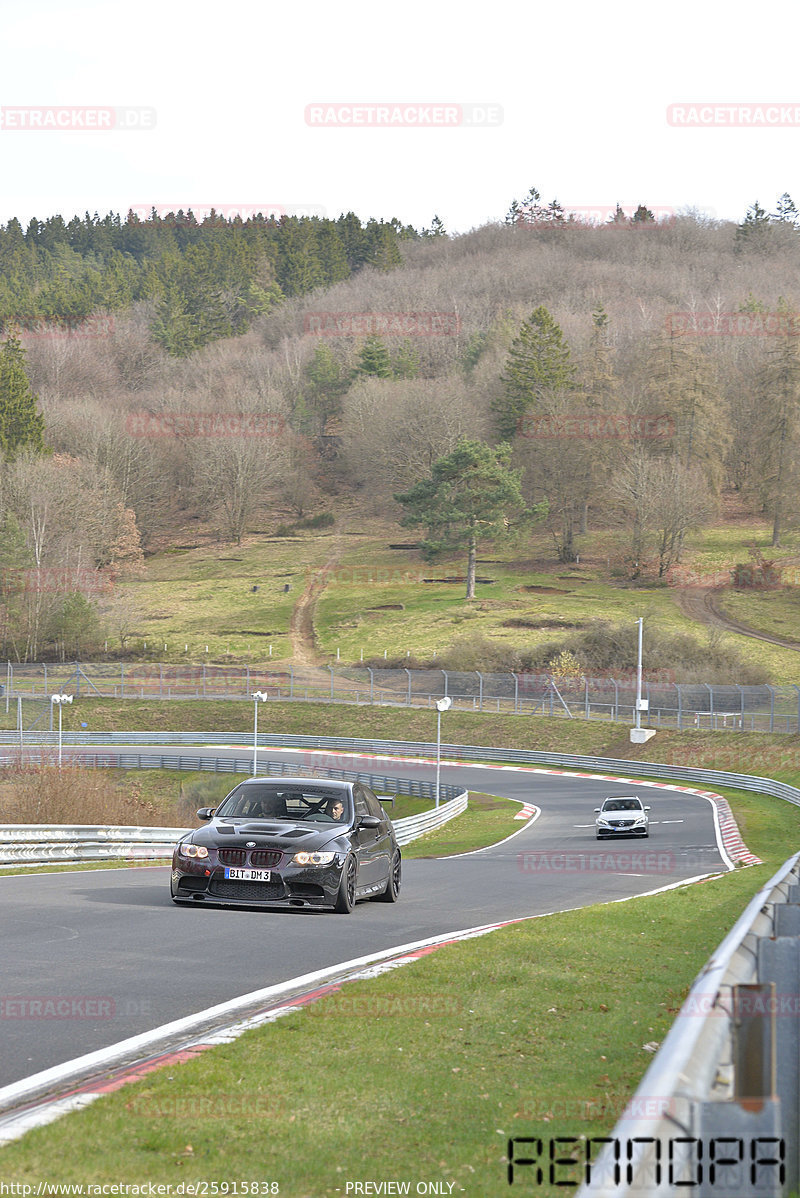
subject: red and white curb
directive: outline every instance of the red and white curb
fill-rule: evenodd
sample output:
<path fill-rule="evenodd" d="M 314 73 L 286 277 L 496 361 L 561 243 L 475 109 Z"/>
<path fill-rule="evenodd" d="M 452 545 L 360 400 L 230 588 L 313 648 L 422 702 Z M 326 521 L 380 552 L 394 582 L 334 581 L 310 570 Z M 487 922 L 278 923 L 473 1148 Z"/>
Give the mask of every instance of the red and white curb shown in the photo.
<path fill-rule="evenodd" d="M 439 763 L 450 768 L 463 768 L 518 772 L 559 776 L 630 784 L 639 787 L 648 787 L 695 795 L 712 803 L 719 847 L 731 870 L 736 862 L 747 865 L 763 864 L 761 860 L 749 851 L 744 843 L 727 799 L 716 792 L 689 787 L 680 784 L 613 775 L 541 767 L 444 760 Z M 343 752 L 338 753 L 322 750 L 271 747 L 269 751 L 312 756 L 326 755 L 331 765 L 335 758 L 363 760 L 366 755 L 370 760 L 410 764 L 435 765 L 435 759 L 381 755 L 370 755 Z M 538 810 L 532 803 L 524 805 L 514 819 L 529 818 Z"/>

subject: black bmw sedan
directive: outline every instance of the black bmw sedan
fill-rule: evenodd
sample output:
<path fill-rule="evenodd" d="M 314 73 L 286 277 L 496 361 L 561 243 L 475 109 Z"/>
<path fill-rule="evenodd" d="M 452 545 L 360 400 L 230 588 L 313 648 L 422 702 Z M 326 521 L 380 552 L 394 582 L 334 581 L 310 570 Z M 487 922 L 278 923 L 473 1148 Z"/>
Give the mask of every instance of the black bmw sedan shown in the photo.
<path fill-rule="evenodd" d="M 202 903 L 245 906 L 325 908 L 348 914 L 360 898 L 374 898 L 395 903 L 400 890 L 401 856 L 391 821 L 373 792 L 364 784 L 329 780 L 285 777 L 273 779 L 250 779 L 239 784 L 216 808 L 201 808 L 196 815 L 207 824 L 181 838 L 174 850 L 170 893 L 177 904 Z"/>

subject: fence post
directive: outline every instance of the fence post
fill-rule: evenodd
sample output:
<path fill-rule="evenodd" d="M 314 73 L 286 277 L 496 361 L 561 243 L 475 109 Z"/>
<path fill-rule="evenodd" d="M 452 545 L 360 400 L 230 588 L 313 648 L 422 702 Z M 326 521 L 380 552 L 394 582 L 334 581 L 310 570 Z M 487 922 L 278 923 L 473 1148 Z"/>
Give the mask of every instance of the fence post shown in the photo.
<path fill-rule="evenodd" d="M 120 666 L 121 680 L 121 697 L 125 698 L 124 697 L 124 666 L 121 662 Z"/>
<path fill-rule="evenodd" d="M 514 678 L 515 685 L 514 708 L 515 714 L 519 714 L 519 676 L 515 673 L 511 673 Z"/>
<path fill-rule="evenodd" d="M 619 687 L 617 682 L 614 678 L 613 683 L 615 691 L 614 712 L 614 720 L 617 721 L 619 714 Z"/>
<path fill-rule="evenodd" d="M 403 667 L 407 675 L 408 684 L 407 689 L 407 706 L 410 706 L 411 698 L 411 672 L 407 667 Z"/>
<path fill-rule="evenodd" d="M 206 694 L 206 665 L 204 661 L 202 668 L 202 678 L 203 694 L 204 698 Z"/>
<path fill-rule="evenodd" d="M 775 698 L 775 689 L 771 686 L 767 685 L 767 688 L 770 693 L 770 720 L 769 731 L 774 732 L 774 720 Z"/>
<path fill-rule="evenodd" d="M 680 685 L 676 683 L 674 685 L 677 691 L 678 698 L 677 717 L 677 726 L 678 730 L 682 730 L 682 694 Z"/>
<path fill-rule="evenodd" d="M 795 684 L 791 684 L 797 692 L 798 698 L 798 703 L 797 724 L 796 731 L 800 733 L 800 687 Z M 743 717 L 742 719 L 742 729 L 743 727 Z"/>
<path fill-rule="evenodd" d="M 442 670 L 443 675 L 444 679 L 444 688 L 443 697 L 448 697 L 448 675 L 446 671 Z"/>
<path fill-rule="evenodd" d="M 479 710 L 482 711 L 483 707 L 483 676 L 480 671 L 476 671 L 479 681 Z"/>
<path fill-rule="evenodd" d="M 159 697 L 163 699 L 163 663 L 160 663 L 159 668 Z"/>
<path fill-rule="evenodd" d="M 290 665 L 290 700 L 293 700 L 294 682 L 293 667 L 294 666 Z"/>
<path fill-rule="evenodd" d="M 328 668 L 330 672 L 331 677 L 330 696 L 330 702 L 333 703 L 334 699 L 334 672 L 333 667 L 329 666 Z"/>
<path fill-rule="evenodd" d="M 370 677 L 370 704 L 373 705 L 374 687 L 374 672 L 373 668 L 367 667 Z"/>
<path fill-rule="evenodd" d="M 246 667 L 246 695 L 250 696 L 250 668 L 249 663 Z"/>
<path fill-rule="evenodd" d="M 587 720 L 590 718 L 589 687 L 588 680 L 584 675 L 585 693 L 585 711 L 584 715 Z"/>

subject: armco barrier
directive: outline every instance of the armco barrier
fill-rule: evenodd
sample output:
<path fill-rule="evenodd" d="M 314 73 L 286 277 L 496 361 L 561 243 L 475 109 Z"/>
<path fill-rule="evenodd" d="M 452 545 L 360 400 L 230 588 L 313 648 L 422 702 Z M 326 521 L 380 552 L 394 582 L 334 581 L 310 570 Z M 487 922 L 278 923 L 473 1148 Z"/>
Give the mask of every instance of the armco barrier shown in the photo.
<path fill-rule="evenodd" d="M 0 825 L 0 864 L 34 865 L 55 861 L 84 861 L 118 859 L 153 860 L 171 856 L 175 844 L 189 829 L 134 827 L 103 825 L 9 825 Z M 258 772 L 272 776 L 281 775 L 325 776 L 364 782 L 373 789 L 430 798 L 435 798 L 435 785 L 429 782 L 344 770 L 325 771 L 293 766 L 285 762 L 260 761 Z M 398 843 L 404 845 L 447 822 L 467 809 L 468 794 L 457 786 L 446 785 L 439 788 L 442 801 L 437 807 L 393 822 Z M 209 769 L 209 763 L 203 759 L 136 754 L 81 755 L 81 764 L 90 767 Z M 214 759 L 224 772 L 250 773 L 247 764 L 236 760 Z M 0 765 L 18 762 L 16 758 L 0 758 Z"/>
<path fill-rule="evenodd" d="M 443 743 L 441 747 L 442 759 L 526 765 L 558 766 L 568 770 L 583 770 L 599 773 L 615 773 L 750 790 L 800 804 L 800 790 L 788 784 L 761 776 L 627 759 L 617 759 L 534 750 L 524 750 Z M 436 742 L 408 742 L 392 740 L 258 733 L 258 747 L 300 748 L 331 753 L 350 753 L 371 757 L 394 756 L 434 759 L 436 755 Z M 166 732 L 106 733 L 71 733 L 63 735 L 63 744 L 68 746 L 157 744 L 184 745 L 242 745 L 245 736 L 232 733 L 182 733 Z M 27 745 L 58 744 L 49 733 L 27 739 Z M 14 734 L 0 733 L 0 743 L 15 744 Z M 315 768 L 287 764 L 287 769 Z M 422 782 L 417 785 L 432 788 L 434 783 Z M 412 793 L 432 795 L 432 789 Z M 210 766 L 193 766 L 188 768 L 215 768 Z M 340 776 L 333 771 L 327 771 L 332 776 Z M 225 763 L 219 769 L 229 768 Z"/>
<path fill-rule="evenodd" d="M 702 1198 L 777 1198 L 796 1191 L 800 1177 L 800 1140 L 798 1118 L 800 1107 L 800 854 L 796 854 L 763 886 L 698 976 L 644 1078 L 610 1136 L 595 1138 L 596 1159 L 582 1161 L 579 1198 L 660 1198 L 690 1192 Z M 527 1165 L 518 1170 L 519 1181 L 532 1176 Z M 559 1156 L 567 1157 L 570 1143 L 561 1140 Z"/>

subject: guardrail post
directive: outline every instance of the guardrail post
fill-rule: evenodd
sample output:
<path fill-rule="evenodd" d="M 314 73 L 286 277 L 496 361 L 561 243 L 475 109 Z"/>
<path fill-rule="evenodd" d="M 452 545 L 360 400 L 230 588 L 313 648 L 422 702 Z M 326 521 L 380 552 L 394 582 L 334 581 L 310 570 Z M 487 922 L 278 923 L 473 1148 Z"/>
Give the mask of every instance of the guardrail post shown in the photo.
<path fill-rule="evenodd" d="M 760 937 L 757 944 L 758 960 L 758 977 L 763 980 L 760 988 L 768 991 L 773 1001 L 767 1014 L 762 1003 L 757 1016 L 749 1016 L 764 1028 L 762 1035 L 766 1036 L 768 1027 L 771 1034 L 771 1074 L 765 1079 L 772 1087 L 764 1086 L 764 1097 L 772 1097 L 776 1092 L 780 1102 L 781 1130 L 786 1142 L 786 1193 L 796 1192 L 800 1178 L 800 1153 L 797 1134 L 800 1117 L 800 1076 L 798 1072 L 800 1057 L 800 1023 L 797 1006 L 800 994 L 800 949 L 797 938 L 797 920 L 800 910 L 796 905 L 775 904 L 775 938 Z M 781 1063 L 781 1068 L 775 1068 L 775 1059 Z M 741 1090 L 737 1081 L 737 1096 Z"/>

